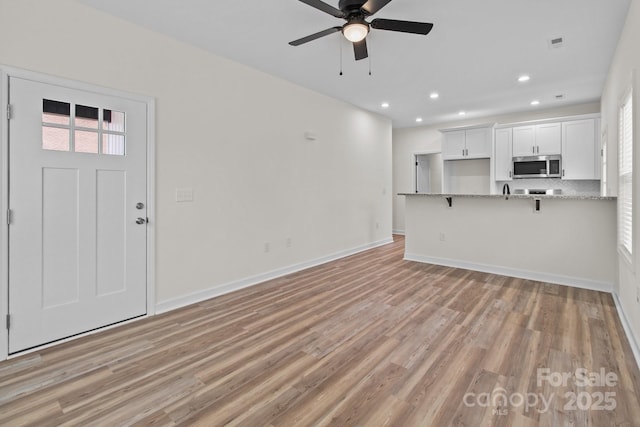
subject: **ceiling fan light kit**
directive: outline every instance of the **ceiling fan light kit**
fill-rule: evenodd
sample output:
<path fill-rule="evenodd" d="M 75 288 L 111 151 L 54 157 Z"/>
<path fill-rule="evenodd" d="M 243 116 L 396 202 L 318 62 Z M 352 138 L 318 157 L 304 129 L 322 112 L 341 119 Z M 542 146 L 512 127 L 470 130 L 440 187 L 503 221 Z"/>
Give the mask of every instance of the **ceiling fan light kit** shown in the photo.
<path fill-rule="evenodd" d="M 367 35 L 369 31 L 369 25 L 364 22 L 350 22 L 343 27 L 342 31 L 345 38 L 351 42 L 359 42 L 363 40 Z"/>
<path fill-rule="evenodd" d="M 371 28 L 375 29 L 416 34 L 426 35 L 433 29 L 433 24 L 429 23 L 384 19 L 377 19 L 367 22 L 365 18 L 374 14 L 388 4 L 392 0 L 340 0 L 338 9 L 320 0 L 299 0 L 299 1 L 335 17 L 347 20 L 347 24 L 330 28 L 290 42 L 291 46 L 297 46 L 334 33 L 341 31 L 346 39 L 353 43 L 355 59 L 360 60 L 368 57 L 366 38 Z"/>

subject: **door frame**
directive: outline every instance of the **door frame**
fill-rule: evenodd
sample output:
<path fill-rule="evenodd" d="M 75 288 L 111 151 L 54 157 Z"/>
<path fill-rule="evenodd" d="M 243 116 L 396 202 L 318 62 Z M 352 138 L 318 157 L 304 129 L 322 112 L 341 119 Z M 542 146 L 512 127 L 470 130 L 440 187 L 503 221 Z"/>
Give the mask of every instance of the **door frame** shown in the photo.
<path fill-rule="evenodd" d="M 443 152 L 440 150 L 430 150 L 428 151 L 420 151 L 412 153 L 412 188 L 411 192 L 413 193 L 417 192 L 417 173 L 416 166 L 417 158 L 420 156 L 434 154 L 440 154 Z"/>
<path fill-rule="evenodd" d="M 146 246 L 147 254 L 146 277 L 147 313 L 145 317 L 154 316 L 156 309 L 155 265 L 156 261 L 155 245 L 156 229 L 155 171 L 155 98 L 112 89 L 104 87 L 17 68 L 0 64 L 0 138 L 1 142 L 0 155 L 0 361 L 19 356 L 29 352 L 37 351 L 43 348 L 103 330 L 110 327 L 101 328 L 96 331 L 85 332 L 79 335 L 9 356 L 8 351 L 9 336 L 5 321 L 9 308 L 9 282 L 8 271 L 9 257 L 8 220 L 7 216 L 9 203 L 9 161 L 8 157 L 9 139 L 8 113 L 9 93 L 9 78 L 13 77 L 105 95 L 129 99 L 146 104 L 147 114 L 147 139 L 146 143 L 147 161 L 147 215 L 149 220 L 147 226 L 147 241 Z"/>

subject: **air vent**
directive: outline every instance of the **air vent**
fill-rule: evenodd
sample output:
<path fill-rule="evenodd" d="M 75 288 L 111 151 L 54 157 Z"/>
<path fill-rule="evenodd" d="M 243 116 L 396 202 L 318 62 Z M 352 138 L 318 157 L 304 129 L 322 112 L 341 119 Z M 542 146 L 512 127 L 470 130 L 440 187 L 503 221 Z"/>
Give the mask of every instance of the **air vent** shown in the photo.
<path fill-rule="evenodd" d="M 548 43 L 550 48 L 559 48 L 563 46 L 564 42 L 564 41 L 563 37 L 554 37 L 550 39 L 549 39 Z"/>

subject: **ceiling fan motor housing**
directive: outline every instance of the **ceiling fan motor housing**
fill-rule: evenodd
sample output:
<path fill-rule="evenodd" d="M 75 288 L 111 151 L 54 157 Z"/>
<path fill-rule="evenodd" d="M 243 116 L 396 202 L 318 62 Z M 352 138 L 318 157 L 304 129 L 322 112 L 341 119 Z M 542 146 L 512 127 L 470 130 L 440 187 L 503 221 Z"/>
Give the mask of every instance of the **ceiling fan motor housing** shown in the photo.
<path fill-rule="evenodd" d="M 365 0 L 339 0 L 339 9 L 344 12 L 348 15 L 356 14 L 360 15 L 364 15 L 365 11 L 363 10 L 361 11 L 362 6 L 368 1 Z"/>

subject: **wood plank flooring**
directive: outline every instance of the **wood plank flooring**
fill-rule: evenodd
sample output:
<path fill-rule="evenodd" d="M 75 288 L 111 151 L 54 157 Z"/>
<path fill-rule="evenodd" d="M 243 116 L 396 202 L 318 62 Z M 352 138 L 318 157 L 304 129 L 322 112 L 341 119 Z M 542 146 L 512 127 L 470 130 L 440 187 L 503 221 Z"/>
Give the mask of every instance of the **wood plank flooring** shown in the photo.
<path fill-rule="evenodd" d="M 0 425 L 74 426 L 79 425 L 326 426 L 640 426 L 640 375 L 609 294 L 469 271 L 403 261 L 404 239 L 397 235 L 392 244 L 184 308 L 0 363 Z M 617 377 L 608 384 L 580 384 L 584 371 L 593 379 L 600 371 Z"/>

